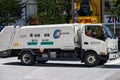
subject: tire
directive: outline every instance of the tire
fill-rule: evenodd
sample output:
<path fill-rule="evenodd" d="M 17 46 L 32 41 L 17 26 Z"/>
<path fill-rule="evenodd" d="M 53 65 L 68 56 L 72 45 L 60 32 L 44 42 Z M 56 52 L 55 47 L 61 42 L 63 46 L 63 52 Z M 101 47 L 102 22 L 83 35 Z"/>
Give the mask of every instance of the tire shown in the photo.
<path fill-rule="evenodd" d="M 25 65 L 31 65 L 35 64 L 36 61 L 35 56 L 33 56 L 30 52 L 26 51 L 27 52 L 23 52 L 20 58 L 21 59 L 21 63 Z"/>
<path fill-rule="evenodd" d="M 42 64 L 46 63 L 48 61 L 46 60 L 41 60 L 43 61 L 39 60 L 38 59 L 37 63 Z"/>
<path fill-rule="evenodd" d="M 100 60 L 99 65 L 104 65 L 107 61 L 108 60 Z"/>
<path fill-rule="evenodd" d="M 99 58 L 95 52 L 90 51 L 86 53 L 84 57 L 84 61 L 87 66 L 92 67 L 97 66 L 99 63 Z"/>

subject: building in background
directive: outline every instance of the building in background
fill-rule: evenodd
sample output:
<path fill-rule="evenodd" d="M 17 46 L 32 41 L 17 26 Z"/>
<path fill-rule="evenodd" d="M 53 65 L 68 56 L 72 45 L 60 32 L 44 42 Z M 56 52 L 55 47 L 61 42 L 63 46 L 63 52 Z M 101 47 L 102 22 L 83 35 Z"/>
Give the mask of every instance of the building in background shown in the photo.
<path fill-rule="evenodd" d="M 36 0 L 37 2 L 37 17 L 40 23 L 38 24 L 54 24 L 69 23 L 74 23 L 74 21 L 73 17 L 74 17 L 77 23 L 101 23 L 101 0 Z"/>
<path fill-rule="evenodd" d="M 74 9 L 73 7 L 74 11 L 74 17 L 76 17 L 76 22 L 79 23 L 101 23 L 101 15 L 102 17 L 101 12 L 101 2 L 103 1 L 99 0 L 74 0 Z"/>
<path fill-rule="evenodd" d="M 112 5 L 114 5 L 112 1 L 113 0 L 102 0 L 102 22 L 105 24 L 110 26 L 115 34 L 118 36 L 119 36 L 120 39 L 120 16 L 115 15 L 113 12 L 114 6 Z"/>
<path fill-rule="evenodd" d="M 22 25 L 26 25 L 29 18 L 29 17 L 33 16 L 37 14 L 37 3 L 33 0 L 20 0 L 20 3 L 23 4 L 22 9 L 22 15 L 21 13 L 22 17 L 21 20 L 20 20 L 15 24 L 22 26 Z"/>
<path fill-rule="evenodd" d="M 101 20 L 101 0 L 36 0 L 36 3 L 35 0 L 20 0 L 22 1 L 20 2 L 25 4 L 23 9 L 23 13 L 22 16 L 23 16 L 22 20 L 27 23 L 27 22 L 29 18 L 29 17 L 33 17 L 38 19 L 39 20 L 39 24 L 54 24 L 69 23 L 73 23 L 74 21 L 73 17 L 75 18 L 76 22 L 81 23 L 99 23 L 103 22 Z M 76 13 L 74 13 L 75 11 L 75 7 L 76 9 Z"/>

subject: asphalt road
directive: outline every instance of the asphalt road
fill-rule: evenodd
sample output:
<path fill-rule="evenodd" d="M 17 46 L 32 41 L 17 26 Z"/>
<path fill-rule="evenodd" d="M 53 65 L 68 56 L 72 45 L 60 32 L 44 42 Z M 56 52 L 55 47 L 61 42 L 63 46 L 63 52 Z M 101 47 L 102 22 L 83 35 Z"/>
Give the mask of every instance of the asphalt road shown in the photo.
<path fill-rule="evenodd" d="M 3 59 L 0 59 L 0 80 L 120 80 L 120 59 L 115 60 L 111 61 L 109 61 L 103 66 L 91 67 L 87 67 L 83 64 L 79 62 L 72 62 L 54 61 L 50 61 L 45 64 L 36 64 L 32 66 L 25 66 L 21 64 L 19 60 L 16 59 L 18 58 L 7 58 Z"/>

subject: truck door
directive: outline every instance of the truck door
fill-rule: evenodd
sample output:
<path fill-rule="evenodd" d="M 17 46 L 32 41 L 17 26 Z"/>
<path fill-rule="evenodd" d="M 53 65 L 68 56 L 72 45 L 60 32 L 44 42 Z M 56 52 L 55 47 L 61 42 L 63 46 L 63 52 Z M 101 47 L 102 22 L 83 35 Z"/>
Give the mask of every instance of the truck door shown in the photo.
<path fill-rule="evenodd" d="M 101 53 L 106 53 L 106 44 L 105 39 L 104 32 L 101 26 L 102 25 L 87 25 L 83 28 L 82 39 L 82 48 L 86 50 L 92 50 L 98 53 L 98 54 Z"/>

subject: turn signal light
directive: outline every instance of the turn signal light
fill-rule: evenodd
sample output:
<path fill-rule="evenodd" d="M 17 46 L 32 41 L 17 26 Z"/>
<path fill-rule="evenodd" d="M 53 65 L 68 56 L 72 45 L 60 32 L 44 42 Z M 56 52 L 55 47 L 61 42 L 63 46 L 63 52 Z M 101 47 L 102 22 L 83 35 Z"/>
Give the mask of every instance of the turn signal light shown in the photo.
<path fill-rule="evenodd" d="M 99 52 L 99 55 L 105 55 L 105 53 L 103 52 Z"/>

